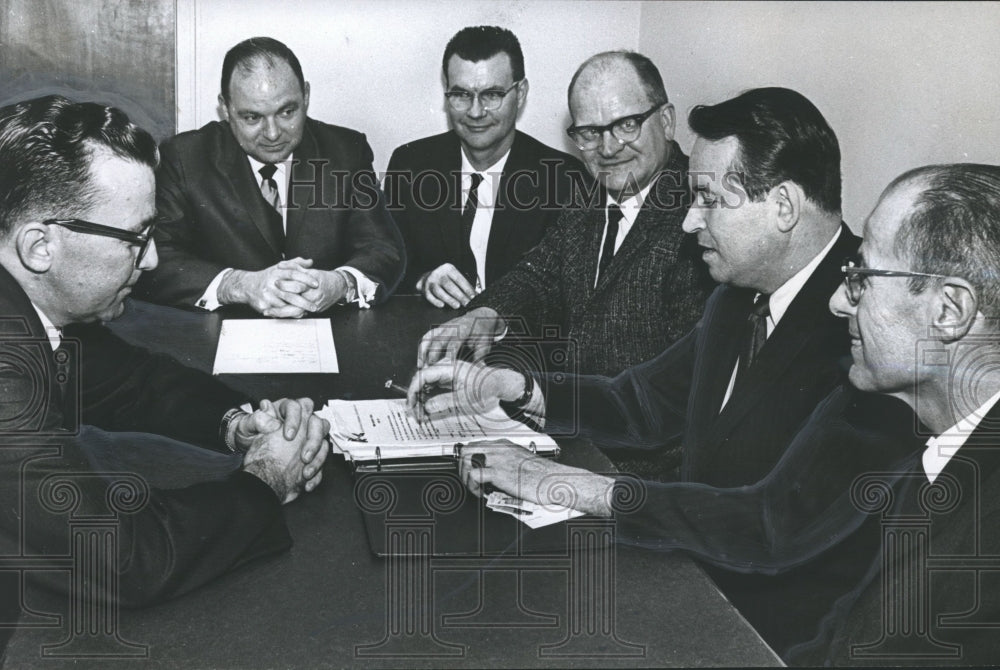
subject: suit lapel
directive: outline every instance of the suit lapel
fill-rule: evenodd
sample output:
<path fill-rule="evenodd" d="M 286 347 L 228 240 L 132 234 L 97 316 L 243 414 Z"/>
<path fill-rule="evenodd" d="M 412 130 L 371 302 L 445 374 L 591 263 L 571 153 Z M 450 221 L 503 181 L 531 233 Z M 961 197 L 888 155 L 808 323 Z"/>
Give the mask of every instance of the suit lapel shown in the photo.
<path fill-rule="evenodd" d="M 688 432 L 699 432 L 699 427 L 717 425 L 719 418 L 719 411 L 735 367 L 747 317 L 755 294 L 753 290 L 722 285 L 717 290 L 714 298 L 707 303 L 701 326 L 702 332 L 696 357 L 695 371 L 689 411 Z"/>
<path fill-rule="evenodd" d="M 527 155 L 527 150 L 520 132 L 516 132 L 509 156 L 500 178 L 491 225 L 486 258 L 486 285 L 489 286 L 494 279 L 491 260 L 497 256 L 493 250 L 506 248 L 510 237 L 516 227 L 516 219 L 519 213 L 508 197 L 508 182 L 510 177 L 525 169 L 537 174 L 539 166 L 536 159 L 533 164 L 532 157 Z M 532 187 L 523 179 L 518 179 L 514 184 L 515 190 L 515 203 L 528 203 L 532 197 L 538 197 L 531 192 Z M 539 185 L 540 192 L 544 193 L 543 185 Z"/>
<path fill-rule="evenodd" d="M 446 250 L 445 258 L 460 259 L 465 255 L 466 241 L 462 227 L 462 209 L 464 205 L 461 190 L 462 150 L 460 142 L 453 130 L 448 132 L 440 160 L 432 163 L 443 167 L 444 173 L 435 182 L 444 189 L 439 195 L 445 198 L 444 204 L 435 217 L 437 232 L 441 247 Z"/>
<path fill-rule="evenodd" d="M 306 215 L 316 199 L 320 195 L 329 202 L 321 202 L 319 211 L 327 212 L 326 206 L 338 201 L 339 195 L 335 193 L 326 194 L 325 189 L 329 184 L 324 183 L 318 194 L 315 186 L 308 185 L 325 182 L 327 169 L 321 164 L 317 165 L 309 162 L 319 157 L 319 153 L 316 138 L 307 124 L 304 130 L 302 141 L 292 154 L 291 172 L 287 194 L 286 230 L 284 250 L 300 250 L 299 241 L 302 236 Z M 319 170 L 325 174 L 316 175 L 315 170 Z M 294 188 L 293 184 L 302 184 L 299 188 Z M 301 255 L 296 253 L 290 253 L 289 256 Z"/>
<path fill-rule="evenodd" d="M 644 252 L 648 238 L 655 226 L 674 224 L 665 220 L 660 213 L 652 211 L 654 206 L 668 207 L 673 203 L 679 208 L 684 206 L 684 201 L 677 201 L 678 196 L 685 197 L 687 192 L 686 175 L 686 158 L 674 142 L 672 149 L 671 158 L 656 179 L 643 203 L 635 222 L 611 262 L 603 276 L 599 278 L 595 293 L 605 290 L 609 285 L 613 286 L 617 279 L 632 263 L 634 257 Z M 592 283 L 597 270 L 597 263 L 604 227 L 603 215 L 597 230 L 593 253 L 594 261 L 594 274 L 590 276 Z M 607 202 L 606 192 L 602 189 L 602 205 Z M 677 237 L 678 242 L 683 239 L 682 235 Z M 681 221 L 677 220 L 676 225 L 681 226 Z"/>
<path fill-rule="evenodd" d="M 782 377 L 790 367 L 795 366 L 799 354 L 813 338 L 822 336 L 824 331 L 820 324 L 837 318 L 830 313 L 827 306 L 830 296 L 841 280 L 840 267 L 844 257 L 856 251 L 858 240 L 842 223 L 841 234 L 837 241 L 817 267 L 793 300 L 779 323 L 760 351 L 757 360 L 737 386 L 714 426 L 713 437 L 718 438 L 729 433 L 745 414 L 757 404 L 771 400 L 765 390 L 772 380 Z M 752 301 L 747 303 L 741 323 L 746 321 Z"/>
<path fill-rule="evenodd" d="M 281 256 L 281 242 L 275 239 L 270 229 L 269 220 L 268 205 L 260 194 L 259 184 L 252 171 L 248 158 L 236 141 L 227 125 L 222 141 L 216 164 L 216 168 L 230 191 L 228 200 L 234 205 L 235 215 L 242 218 L 249 219 L 261 236 L 277 255 Z"/>

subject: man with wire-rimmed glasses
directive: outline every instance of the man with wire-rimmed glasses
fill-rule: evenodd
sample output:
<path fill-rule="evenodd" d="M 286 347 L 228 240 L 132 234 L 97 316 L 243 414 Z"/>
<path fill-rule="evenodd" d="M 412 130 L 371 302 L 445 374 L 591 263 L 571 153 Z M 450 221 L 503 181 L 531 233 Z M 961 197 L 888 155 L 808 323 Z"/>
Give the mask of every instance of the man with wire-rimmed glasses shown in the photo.
<path fill-rule="evenodd" d="M 22 579 L 31 576 L 74 598 L 97 598 L 137 607 L 172 598 L 256 557 L 288 549 L 291 543 L 280 506 L 320 483 L 328 424 L 314 415 L 310 399 L 261 401 L 256 412 L 240 409 L 246 398 L 211 376 L 123 342 L 102 324 L 122 314 L 125 300 L 143 272 L 156 268 L 159 258 L 151 228 L 155 212 L 155 167 L 159 156 L 153 138 L 115 108 L 50 96 L 0 108 L 0 507 L 11 512 L 0 517 L 0 553 L 10 558 L 0 580 L 5 607 L 0 620 L 10 625 L 21 609 Z M 81 515 L 114 520 L 117 548 L 87 554 L 103 575 L 112 575 L 105 587 L 87 583 L 87 576 L 37 571 L 46 559 L 69 556 L 70 527 L 78 513 L 60 514 L 46 499 L 46 482 L 65 482 Z M 122 477 L 135 484 L 135 510 L 109 518 L 113 488 Z M 34 571 L 17 563 L 17 556 L 37 557 Z"/>
<path fill-rule="evenodd" d="M 450 131 L 406 143 L 393 152 L 384 181 L 390 208 L 405 241 L 408 263 L 401 291 L 416 291 L 436 307 L 460 308 L 514 267 L 524 254 L 538 243 L 571 199 L 571 178 L 588 181 L 580 161 L 516 129 L 517 120 L 526 105 L 529 87 L 522 49 L 514 33 L 497 26 L 475 26 L 462 29 L 447 43 L 442 61 L 444 104 Z"/>
<path fill-rule="evenodd" d="M 568 98 L 572 123 L 567 131 L 596 183 L 592 189 L 576 188 L 574 206 L 565 210 L 552 231 L 514 269 L 469 303 L 470 312 L 425 334 L 418 351 L 418 366 L 428 366 L 469 346 L 479 358 L 506 330 L 509 318 L 520 318 L 541 334 L 546 326 L 555 326 L 575 343 L 576 357 L 567 361 L 567 367 L 585 373 L 610 375 L 655 356 L 684 334 L 697 321 L 711 285 L 692 239 L 686 239 L 680 226 L 690 203 L 687 175 L 688 160 L 674 140 L 674 113 L 658 69 L 647 57 L 633 52 L 619 51 L 597 54 L 583 63 L 569 83 Z"/>

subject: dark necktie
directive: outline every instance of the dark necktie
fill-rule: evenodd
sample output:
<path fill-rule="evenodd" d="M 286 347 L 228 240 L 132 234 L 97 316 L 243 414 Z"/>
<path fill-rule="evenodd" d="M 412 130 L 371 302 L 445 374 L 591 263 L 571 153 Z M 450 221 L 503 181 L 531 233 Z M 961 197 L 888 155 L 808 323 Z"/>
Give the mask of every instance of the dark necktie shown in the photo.
<path fill-rule="evenodd" d="M 740 353 L 737 376 L 737 383 L 746 372 L 754 363 L 767 338 L 767 321 L 770 314 L 769 300 L 770 296 L 762 293 L 755 300 L 747 319 L 743 347 Z"/>
<path fill-rule="evenodd" d="M 597 280 L 599 281 L 603 277 L 615 254 L 615 243 L 619 230 L 619 223 L 623 217 L 622 211 L 618 204 L 614 203 L 609 203 L 606 208 L 607 214 L 607 228 L 599 262 Z"/>
<path fill-rule="evenodd" d="M 266 202 L 270 205 L 271 209 L 268 213 L 268 220 L 271 231 L 280 248 L 283 244 L 285 235 L 281 210 L 281 198 L 274 175 L 277 169 L 274 164 L 265 164 L 258 170 L 262 178 L 261 185 L 261 193 Z"/>
<path fill-rule="evenodd" d="M 459 270 L 474 287 L 478 276 L 475 258 L 471 246 L 471 236 L 472 228 L 479 202 L 478 195 L 478 189 L 483 180 L 483 176 L 473 171 L 471 175 L 471 184 L 461 219 L 463 244 L 462 257 L 459 264 Z"/>

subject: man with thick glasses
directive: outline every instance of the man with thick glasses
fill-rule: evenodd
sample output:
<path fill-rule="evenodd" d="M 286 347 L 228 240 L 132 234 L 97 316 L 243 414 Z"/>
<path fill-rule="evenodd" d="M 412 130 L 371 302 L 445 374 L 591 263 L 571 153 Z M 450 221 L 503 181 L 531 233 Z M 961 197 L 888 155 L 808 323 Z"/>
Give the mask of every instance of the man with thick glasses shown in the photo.
<path fill-rule="evenodd" d="M 528 89 L 521 46 L 513 32 L 493 25 L 463 28 L 446 44 L 442 64 L 449 132 L 409 142 L 394 150 L 383 182 L 390 208 L 403 236 L 407 254 L 407 273 L 399 290 L 420 292 L 435 307 L 463 308 L 476 295 L 508 272 L 526 252 L 536 245 L 570 200 L 574 177 L 582 184 L 589 180 L 579 160 L 547 146 L 515 128 L 518 117 L 526 104 Z"/>
<path fill-rule="evenodd" d="M 576 358 L 567 361 L 567 367 L 591 374 L 612 374 L 653 357 L 679 338 L 695 323 L 712 286 L 692 240 L 680 228 L 690 200 L 686 174 L 688 159 L 673 140 L 675 114 L 656 66 L 643 55 L 624 51 L 597 54 L 582 64 L 569 84 L 568 99 L 573 124 L 568 130 L 597 186 L 589 190 L 576 189 L 574 206 L 563 212 L 554 228 L 513 270 L 469 303 L 469 312 L 425 334 L 418 350 L 418 367 L 454 356 L 466 346 L 481 357 L 506 330 L 508 317 L 522 319 L 540 335 L 546 326 L 557 326 L 575 345 Z"/>
<path fill-rule="evenodd" d="M 210 376 L 126 343 L 101 324 L 122 314 L 124 302 L 142 273 L 154 269 L 160 259 L 151 228 L 154 219 L 156 148 L 154 140 L 117 109 L 51 96 L 0 108 L 0 506 L 0 545 L 9 562 L 0 577 L 6 624 L 17 618 L 23 577 L 36 579 L 59 592 L 77 588 L 86 579 L 69 579 L 64 571 L 38 570 L 39 560 L 18 566 L 16 556 L 61 557 L 70 555 L 71 524 L 79 515 L 114 518 L 117 530 L 115 549 L 88 555 L 104 573 L 115 571 L 107 593 L 89 593 L 130 605 L 144 605 L 175 597 L 257 557 L 285 550 L 291 542 L 280 507 L 318 485 L 326 453 L 326 422 L 313 415 L 309 399 L 265 401 L 251 414 L 239 408 L 247 399 Z M 135 489 L 136 510 L 112 517 L 112 489 L 123 480 Z M 73 514 L 57 514 L 47 482 L 59 482 L 73 491 Z"/>
<path fill-rule="evenodd" d="M 213 310 L 224 305 L 246 305 L 266 316 L 297 318 L 342 304 L 356 304 L 363 309 L 392 293 L 404 271 L 405 254 L 396 226 L 388 212 L 372 167 L 373 154 L 364 134 L 308 118 L 310 91 L 297 57 L 285 44 L 267 37 L 255 37 L 235 45 L 223 61 L 219 107 L 225 118 L 168 140 L 161 148 L 162 160 L 157 172 L 157 241 L 162 261 L 157 269 L 145 275 L 139 288 L 143 297 L 157 302 Z"/>

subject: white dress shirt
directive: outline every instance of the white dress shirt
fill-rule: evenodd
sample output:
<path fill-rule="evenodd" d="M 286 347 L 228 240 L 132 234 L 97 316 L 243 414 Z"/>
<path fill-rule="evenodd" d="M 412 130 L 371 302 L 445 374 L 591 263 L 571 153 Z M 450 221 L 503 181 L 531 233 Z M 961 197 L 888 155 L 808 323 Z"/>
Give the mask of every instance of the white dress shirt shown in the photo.
<path fill-rule="evenodd" d="M 978 426 L 984 417 L 1000 400 L 999 391 L 977 409 L 957 422 L 954 426 L 943 432 L 940 436 L 932 437 L 926 442 L 926 448 L 922 457 L 922 462 L 925 473 L 930 483 L 934 482 L 950 460 L 966 442 L 969 436 Z"/>
<path fill-rule="evenodd" d="M 30 302 L 32 306 L 39 318 L 45 330 L 48 341 L 53 351 L 57 350 L 61 346 L 62 334 L 61 328 L 55 326 L 52 321 L 48 318 L 34 302 Z"/>
<path fill-rule="evenodd" d="M 350 266 L 342 266 L 336 269 L 344 272 L 348 287 L 344 302 L 349 303 L 356 302 L 360 308 L 369 308 L 378 286 L 359 270 Z M 280 210 L 283 230 L 287 233 L 288 190 L 292 161 L 292 154 L 285 161 L 274 163 L 276 170 L 273 178 L 277 184 L 281 205 Z M 221 306 L 218 297 L 218 289 L 225 277 L 234 268 L 226 268 L 213 278 L 203 294 L 196 302 L 196 306 L 213 312 Z M 259 171 L 265 164 L 248 155 L 246 155 L 259 188 L 263 180 Z"/>
<path fill-rule="evenodd" d="M 486 256 L 501 176 L 510 153 L 510 149 L 495 163 L 484 170 L 476 170 L 472 165 L 463 148 L 461 152 L 461 200 L 464 213 L 472 181 L 472 173 L 477 172 L 484 178 L 477 191 L 478 204 L 472 226 L 469 243 L 476 263 L 477 278 L 475 288 L 477 294 L 485 289 Z"/>

